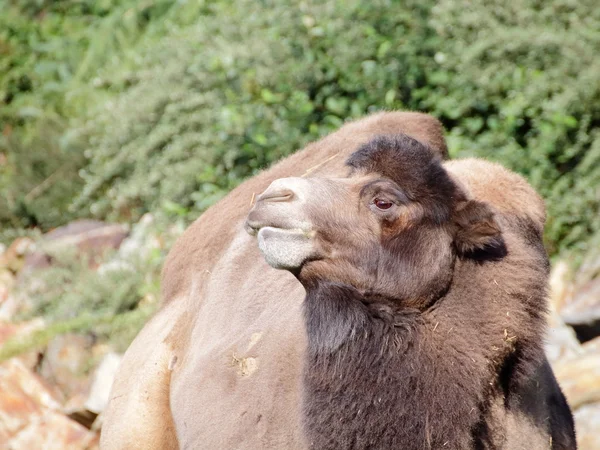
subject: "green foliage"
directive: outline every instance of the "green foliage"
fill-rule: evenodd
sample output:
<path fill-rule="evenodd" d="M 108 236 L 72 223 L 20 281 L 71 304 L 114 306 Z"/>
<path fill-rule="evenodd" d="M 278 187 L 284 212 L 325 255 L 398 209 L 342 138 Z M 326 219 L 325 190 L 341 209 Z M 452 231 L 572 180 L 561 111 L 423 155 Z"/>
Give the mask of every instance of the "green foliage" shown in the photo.
<path fill-rule="evenodd" d="M 167 13 L 173 1 L 136 2 L 121 0 L 109 0 L 86 2 L 71 0 L 52 1 L 48 0 L 0 0 L 0 123 L 0 224 L 4 229 L 0 234 L 0 240 L 6 242 L 15 234 L 11 229 L 36 226 L 46 229 L 60 225 L 75 217 L 68 209 L 75 194 L 81 189 L 82 183 L 79 172 L 85 163 L 81 144 L 75 145 L 69 125 L 73 118 L 84 116 L 98 100 L 96 72 L 109 63 L 117 64 L 140 38 L 150 32 L 149 22 L 160 23 L 159 19 Z"/>
<path fill-rule="evenodd" d="M 496 160 L 527 177 L 546 200 L 548 211 L 546 239 L 548 251 L 554 255 L 560 248 L 584 250 L 590 238 L 600 227 L 600 61 L 597 56 L 600 45 L 600 11 L 596 2 L 592 0 L 573 2 L 569 0 L 546 2 L 522 0 L 493 4 L 479 0 L 470 3 L 468 9 L 453 1 L 439 1 L 433 11 L 431 23 L 442 40 L 435 58 L 440 64 L 428 73 L 428 83 L 431 93 L 422 103 L 424 109 L 431 110 L 447 124 L 450 131 L 451 151 L 457 156 L 474 155 Z"/>
<path fill-rule="evenodd" d="M 108 85 L 128 86 L 99 109 L 78 129 L 91 158 L 84 172 L 85 187 L 75 203 L 75 209 L 104 217 L 136 216 L 149 210 L 189 212 L 192 218 L 246 177 L 310 141 L 338 127 L 343 121 L 379 109 L 414 109 L 428 111 L 440 118 L 447 127 L 453 156 L 482 156 L 497 161 L 525 175 L 547 200 L 549 216 L 546 239 L 549 252 L 585 248 L 588 237 L 597 230 L 600 204 L 600 145 L 598 139 L 600 116 L 600 69 L 595 49 L 600 48 L 600 19 L 593 1 L 541 3 L 525 0 L 506 3 L 473 2 L 467 10 L 455 2 L 307 2 L 300 4 L 243 1 L 210 3 L 190 26 L 171 26 L 169 36 L 145 46 L 134 66 L 105 73 Z M 177 13 L 170 17 L 177 24 Z"/>
<path fill-rule="evenodd" d="M 563 248 L 583 248 L 599 214 L 599 160 L 600 72 L 595 50 L 599 47 L 599 12 L 592 0 L 574 3 L 567 0 L 541 3 L 527 0 L 506 3 L 472 2 L 467 10 L 455 2 L 328 1 L 324 2 L 194 2 L 110 0 L 96 2 L 0 1 L 7 12 L 1 19 L 0 49 L 9 57 L 1 60 L 8 74 L 0 79 L 0 89 L 6 105 L 0 117 L 5 126 L 0 151 L 5 153 L 1 179 L 0 222 L 16 227 L 40 224 L 44 229 L 82 215 L 132 220 L 148 210 L 194 217 L 246 177 L 350 119 L 378 109 L 419 109 L 438 115 L 448 128 L 451 151 L 456 156 L 475 155 L 494 159 L 527 176 L 548 202 L 547 245 L 552 254 Z"/>
<path fill-rule="evenodd" d="M 397 14 L 390 16 L 385 2 L 312 2 L 296 8 L 279 2 L 257 2 L 245 0 L 231 4 L 224 2 L 211 3 L 193 25 L 177 29 L 139 55 L 139 63 L 126 71 L 104 72 L 108 85 L 122 85 L 130 79 L 130 87 L 95 111 L 82 127 L 81 134 L 87 139 L 90 162 L 84 173 L 85 187 L 74 205 L 76 209 L 89 207 L 92 213 L 101 217 L 158 210 L 168 205 L 179 205 L 194 216 L 221 197 L 234 186 L 263 167 L 341 125 L 345 119 L 359 116 L 382 107 L 403 107 L 402 98 L 408 98 L 423 76 L 413 69 L 427 53 L 427 47 L 419 46 L 427 32 L 423 18 L 410 5 L 395 7 Z"/>
<path fill-rule="evenodd" d="M 164 251 L 154 250 L 143 257 L 139 256 L 140 250 L 126 258 L 115 258 L 114 252 L 107 252 L 99 261 L 96 257 L 93 262 L 83 257 L 75 249 L 63 248 L 54 251 L 50 247 L 45 250 L 53 259 L 52 267 L 33 271 L 25 275 L 20 284 L 25 288 L 18 293 L 28 304 L 28 308 L 16 320 L 24 320 L 42 316 L 48 324 L 32 342 L 37 342 L 60 333 L 93 329 L 96 336 L 103 340 L 109 340 L 118 348 L 124 350 L 158 304 L 159 290 L 158 280 L 161 266 L 165 255 Z M 95 267 L 101 263 L 100 268 Z"/>

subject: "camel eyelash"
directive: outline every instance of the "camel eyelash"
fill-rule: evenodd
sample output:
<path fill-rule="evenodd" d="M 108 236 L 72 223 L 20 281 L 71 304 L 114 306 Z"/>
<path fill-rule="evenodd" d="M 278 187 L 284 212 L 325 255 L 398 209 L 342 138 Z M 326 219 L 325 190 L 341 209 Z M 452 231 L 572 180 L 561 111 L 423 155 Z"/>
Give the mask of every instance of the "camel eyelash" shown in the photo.
<path fill-rule="evenodd" d="M 384 180 L 376 180 L 366 185 L 361 189 L 360 196 L 363 197 L 368 197 L 371 204 L 376 198 L 389 201 L 399 206 L 403 204 L 409 203 L 409 199 L 397 186 L 390 186 L 391 182 Z"/>

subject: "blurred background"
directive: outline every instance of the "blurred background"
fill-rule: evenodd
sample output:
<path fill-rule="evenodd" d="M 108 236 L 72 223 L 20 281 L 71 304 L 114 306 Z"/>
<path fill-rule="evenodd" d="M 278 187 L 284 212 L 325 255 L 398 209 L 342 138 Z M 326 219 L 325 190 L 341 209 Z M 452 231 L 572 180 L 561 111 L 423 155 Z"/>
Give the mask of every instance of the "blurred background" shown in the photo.
<path fill-rule="evenodd" d="M 418 110 L 434 114 L 445 125 L 451 158 L 477 156 L 497 161 L 525 176 L 546 200 L 548 212 L 545 243 L 553 262 L 548 356 L 575 412 L 581 449 L 600 449 L 600 281 L 600 9 L 596 0 L 433 1 L 115 0 L 0 0 L 0 395 L 0 448 L 95 448 L 110 383 L 123 351 L 159 303 L 159 272 L 168 249 L 184 228 L 241 181 L 302 146 L 338 128 L 343 122 L 378 110 Z"/>

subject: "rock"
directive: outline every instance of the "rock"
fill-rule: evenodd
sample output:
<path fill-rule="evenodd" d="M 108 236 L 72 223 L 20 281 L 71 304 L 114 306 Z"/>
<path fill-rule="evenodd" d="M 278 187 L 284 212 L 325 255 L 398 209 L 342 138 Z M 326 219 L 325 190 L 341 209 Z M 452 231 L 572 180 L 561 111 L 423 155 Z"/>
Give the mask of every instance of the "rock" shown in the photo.
<path fill-rule="evenodd" d="M 153 231 L 154 222 L 154 218 L 151 214 L 147 213 L 132 227 L 132 231 L 130 235 L 123 244 L 119 250 L 119 254 L 123 259 L 127 259 L 142 252 L 149 252 L 156 248 L 160 248 L 161 244 L 158 238 Z"/>
<path fill-rule="evenodd" d="M 85 398 L 91 386 L 91 378 L 87 370 L 90 366 L 92 359 L 92 351 L 95 341 L 90 335 L 72 334 L 66 334 L 55 337 L 49 342 L 43 358 L 39 372 L 42 377 L 58 389 L 61 394 L 62 402 L 76 396 Z"/>
<path fill-rule="evenodd" d="M 161 240 L 159 235 L 154 228 L 154 219 L 152 215 L 147 213 L 133 226 L 130 234 L 122 243 L 118 250 L 117 255 L 107 262 L 101 265 L 97 271 L 101 274 L 117 271 L 121 272 L 126 271 L 135 271 L 135 266 L 132 262 L 137 259 L 147 259 L 153 250 L 163 248 L 164 243 Z"/>
<path fill-rule="evenodd" d="M 112 272 L 132 272 L 136 270 L 136 262 L 139 260 L 147 260 L 151 257 L 151 253 L 156 250 L 160 250 L 164 249 L 165 244 L 160 233 L 155 228 L 154 218 L 151 214 L 147 213 L 137 223 L 133 225 L 130 235 L 123 242 L 115 256 L 103 264 L 98 268 L 98 273 L 102 275 L 108 274 Z"/>
<path fill-rule="evenodd" d="M 15 280 L 13 274 L 7 269 L 0 269 L 0 305 L 4 303 L 8 298 L 11 291 L 15 284 Z"/>
<path fill-rule="evenodd" d="M 123 356 L 112 352 L 105 355 L 95 372 L 93 382 L 88 396 L 84 403 L 77 402 L 71 402 L 64 407 L 65 413 L 72 419 L 83 425 L 87 428 L 91 428 L 95 423 L 96 418 L 103 412 L 108 402 L 111 388 L 122 357 Z"/>
<path fill-rule="evenodd" d="M 584 405 L 574 412 L 578 447 L 579 450 L 600 450 L 600 403 L 596 403 L 592 404 Z"/>
<path fill-rule="evenodd" d="M 6 299 L 0 304 L 0 321 L 8 321 L 12 319 L 17 313 L 25 311 L 31 308 L 31 304 L 29 300 L 23 292 L 19 293 L 9 292 Z"/>
<path fill-rule="evenodd" d="M 90 393 L 85 405 L 88 410 L 97 414 L 103 412 L 108 402 L 111 388 L 121 361 L 122 355 L 112 352 L 105 355 L 96 371 Z"/>
<path fill-rule="evenodd" d="M 584 405 L 599 402 L 600 404 L 600 337 L 593 340 L 582 345 L 582 353 L 573 357 L 564 358 L 554 364 L 555 373 L 561 387 L 567 398 L 572 409 L 575 410 Z"/>
<path fill-rule="evenodd" d="M 18 297 L 15 295 L 13 290 L 16 283 L 15 277 L 12 271 L 7 268 L 0 268 L 0 321 L 2 320 L 6 321 L 12 318 L 18 309 L 20 303 Z"/>
<path fill-rule="evenodd" d="M 33 373 L 18 359 L 12 359 L 0 365 L 0 442 L 9 444 L 5 447 L 14 450 L 47 449 L 81 449 L 97 447 L 98 436 L 60 413 L 60 404 L 45 384 L 42 379 Z"/>
<path fill-rule="evenodd" d="M 560 311 L 572 293 L 573 286 L 570 280 L 571 276 L 571 271 L 568 265 L 565 261 L 561 260 L 554 264 L 552 268 L 549 280 L 550 295 L 549 298 L 551 306 L 556 311 Z"/>
<path fill-rule="evenodd" d="M 98 448 L 99 440 L 98 434 L 91 432 L 77 423 L 59 413 L 51 411 L 34 417 L 23 429 L 10 440 L 10 450 L 29 450 L 33 449 L 56 450 L 89 450 Z"/>
<path fill-rule="evenodd" d="M 103 222 L 88 220 L 77 220 L 45 234 L 36 246 L 35 251 L 28 255 L 23 268 L 26 273 L 34 270 L 50 266 L 52 262 L 52 253 L 67 248 L 77 248 L 80 254 L 87 256 L 92 266 L 97 265 L 97 259 L 108 249 L 117 249 L 128 235 L 127 227 L 119 224 L 107 224 Z"/>
<path fill-rule="evenodd" d="M 575 274 L 571 292 L 567 295 L 566 300 L 560 310 L 560 313 L 565 323 L 573 327 L 579 340 L 583 342 L 590 340 L 600 335 L 600 240 L 596 243 L 593 242 L 584 258 L 583 262 Z"/>
<path fill-rule="evenodd" d="M 33 332 L 34 332 L 43 328 L 45 324 L 44 320 L 40 318 L 37 318 L 27 322 L 15 323 L 0 321 L 0 349 L 5 343 L 5 342 L 14 337 L 26 336 Z M 33 369 L 38 364 L 40 355 L 43 350 L 40 348 L 35 348 L 19 355 L 18 358 L 27 368 Z"/>
<path fill-rule="evenodd" d="M 596 278 L 600 277 L 600 233 L 597 233 L 595 241 L 591 242 L 588 250 L 581 265 L 577 271 L 576 278 L 577 285 L 582 285 Z"/>
<path fill-rule="evenodd" d="M 557 303 L 556 299 L 563 298 L 566 291 L 566 285 L 558 280 L 556 276 L 557 272 L 553 270 L 554 275 L 551 278 L 550 287 L 551 285 L 551 293 L 550 297 L 555 300 L 549 302 L 548 328 L 545 341 L 545 349 L 546 355 L 552 364 L 561 359 L 575 356 L 582 353 L 581 346 L 572 328 L 566 325 L 558 313 L 556 307 Z"/>
<path fill-rule="evenodd" d="M 596 278 L 587 282 L 576 290 L 571 301 L 564 306 L 561 311 L 561 315 L 565 323 L 573 327 L 580 341 L 584 342 L 594 338 L 600 335 L 600 278 Z"/>
<path fill-rule="evenodd" d="M 563 323 L 559 325 L 549 327 L 546 336 L 545 349 L 546 355 L 551 364 L 566 358 L 571 358 L 582 353 L 581 345 L 577 339 L 574 330 Z"/>

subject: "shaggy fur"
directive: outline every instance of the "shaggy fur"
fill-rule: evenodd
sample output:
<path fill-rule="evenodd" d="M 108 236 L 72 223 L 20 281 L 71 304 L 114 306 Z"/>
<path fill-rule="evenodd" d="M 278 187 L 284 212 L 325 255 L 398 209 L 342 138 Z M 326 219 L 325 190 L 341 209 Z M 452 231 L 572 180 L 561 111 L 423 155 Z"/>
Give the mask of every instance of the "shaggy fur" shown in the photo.
<path fill-rule="evenodd" d="M 366 145 L 350 157 L 347 165 L 363 173 L 374 172 L 393 181 L 404 197 L 421 205 L 424 212 L 415 224 L 386 224 L 380 251 L 356 255 L 356 260 L 367 259 L 379 277 L 396 280 L 396 295 L 381 295 L 376 290 L 364 291 L 332 279 L 329 271 L 315 269 L 309 261 L 297 275 L 307 291 L 304 309 L 309 344 L 304 371 L 304 397 L 305 427 L 309 444 L 314 449 L 415 449 L 438 448 L 461 449 L 511 449 L 521 445 L 536 448 L 571 449 L 576 448 L 572 415 L 543 354 L 542 343 L 545 320 L 548 263 L 538 229 L 527 216 L 494 213 L 488 205 L 471 199 L 453 180 L 432 151 L 412 138 L 400 136 L 393 138 L 379 138 Z M 421 256 L 436 252 L 445 253 L 444 244 L 449 245 L 450 257 L 436 260 L 443 268 L 424 265 Z M 437 235 L 448 235 L 448 240 L 433 238 Z M 312 212 L 316 217 L 320 211 L 316 205 Z"/>

